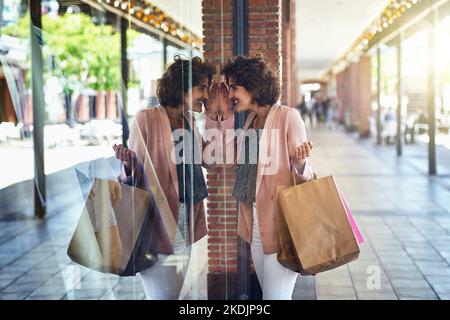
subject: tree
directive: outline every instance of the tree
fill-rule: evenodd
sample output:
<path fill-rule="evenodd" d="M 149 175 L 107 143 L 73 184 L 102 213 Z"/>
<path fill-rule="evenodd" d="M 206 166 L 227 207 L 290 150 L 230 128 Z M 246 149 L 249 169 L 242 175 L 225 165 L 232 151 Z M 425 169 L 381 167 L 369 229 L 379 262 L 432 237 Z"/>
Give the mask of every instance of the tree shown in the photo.
<path fill-rule="evenodd" d="M 66 92 L 71 93 L 74 84 L 78 83 L 96 90 L 118 90 L 120 86 L 120 34 L 114 31 L 110 25 L 95 25 L 91 20 L 91 16 L 81 13 L 79 14 L 67 14 L 54 18 L 43 16 L 43 36 L 44 42 L 43 53 L 46 61 L 50 61 L 53 68 L 49 68 L 53 74 L 63 79 Z M 4 28 L 3 34 L 21 38 L 26 42 L 29 38 L 29 16 L 25 15 L 15 24 Z M 127 35 L 130 42 L 138 37 L 139 33 L 129 28 Z"/>

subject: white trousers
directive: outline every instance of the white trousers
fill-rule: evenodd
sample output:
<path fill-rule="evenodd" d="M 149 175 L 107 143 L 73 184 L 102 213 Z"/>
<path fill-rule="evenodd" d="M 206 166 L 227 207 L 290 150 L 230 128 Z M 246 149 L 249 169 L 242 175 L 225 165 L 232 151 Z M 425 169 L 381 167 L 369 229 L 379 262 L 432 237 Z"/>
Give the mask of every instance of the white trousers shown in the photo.
<path fill-rule="evenodd" d="M 281 265 L 277 259 L 277 253 L 269 254 L 264 254 L 261 240 L 256 212 L 256 208 L 254 203 L 253 208 L 253 232 L 251 250 L 253 261 L 256 271 L 258 280 L 263 292 L 263 300 L 291 300 L 293 291 L 297 278 L 297 273 Z"/>
<path fill-rule="evenodd" d="M 147 300 L 178 300 L 184 282 L 185 274 L 182 272 L 177 271 L 177 266 L 169 262 L 168 257 L 172 256 L 158 254 L 158 262 L 150 268 L 139 273 L 138 274 L 145 292 Z"/>
<path fill-rule="evenodd" d="M 190 245 L 187 241 L 187 222 L 184 204 L 180 203 L 180 208 L 179 221 L 175 244 L 173 245 L 174 253 L 171 255 L 158 254 L 158 262 L 150 268 L 139 273 L 138 274 L 143 286 L 147 300 L 178 300 L 183 286 L 187 271 L 190 255 Z"/>

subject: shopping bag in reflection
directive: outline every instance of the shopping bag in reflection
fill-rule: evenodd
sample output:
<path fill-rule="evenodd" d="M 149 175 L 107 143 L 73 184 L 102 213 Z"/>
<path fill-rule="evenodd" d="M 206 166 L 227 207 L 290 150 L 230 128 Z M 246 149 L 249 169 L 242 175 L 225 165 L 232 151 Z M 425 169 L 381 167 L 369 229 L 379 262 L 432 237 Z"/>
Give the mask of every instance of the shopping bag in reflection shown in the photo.
<path fill-rule="evenodd" d="M 278 207 L 277 222 L 279 229 L 278 248 L 277 257 L 279 262 L 286 267 L 303 275 L 312 275 L 338 267 L 358 258 L 360 250 L 347 216 L 346 210 L 332 176 L 316 179 L 294 186 L 277 186 L 278 200 Z"/>
<path fill-rule="evenodd" d="M 157 241 L 156 226 L 159 213 L 152 194 L 141 189 L 118 183 L 114 181 L 99 179 L 95 179 L 86 201 L 79 221 L 67 251 L 70 258 L 76 263 L 97 271 L 116 274 L 122 276 L 131 276 L 152 266 L 157 260 Z"/>

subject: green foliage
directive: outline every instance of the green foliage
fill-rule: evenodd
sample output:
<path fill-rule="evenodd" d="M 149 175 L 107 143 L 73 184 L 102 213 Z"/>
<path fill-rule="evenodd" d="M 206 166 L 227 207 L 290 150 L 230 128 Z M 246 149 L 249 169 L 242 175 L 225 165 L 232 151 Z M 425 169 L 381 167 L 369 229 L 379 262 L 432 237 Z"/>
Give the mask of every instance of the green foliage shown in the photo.
<path fill-rule="evenodd" d="M 84 14 L 67 14 L 54 18 L 46 16 L 42 17 L 45 45 L 43 51 L 45 60 L 54 55 L 56 62 L 56 67 L 66 80 L 65 89 L 70 92 L 74 83 L 80 83 L 95 90 L 101 91 L 118 90 L 120 86 L 120 33 L 114 32 L 112 27 L 108 25 L 95 25 L 89 16 Z M 29 39 L 30 31 L 28 14 L 19 20 L 17 24 L 4 28 L 2 33 L 24 39 Z M 127 35 L 129 43 L 133 41 L 140 33 L 129 29 Z"/>

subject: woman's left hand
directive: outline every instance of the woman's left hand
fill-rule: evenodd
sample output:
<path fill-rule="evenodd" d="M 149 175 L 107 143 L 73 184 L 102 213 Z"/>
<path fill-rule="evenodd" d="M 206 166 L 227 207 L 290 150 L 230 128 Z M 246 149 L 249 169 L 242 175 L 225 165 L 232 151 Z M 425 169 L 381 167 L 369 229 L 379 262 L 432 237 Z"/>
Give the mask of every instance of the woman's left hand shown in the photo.
<path fill-rule="evenodd" d="M 309 142 L 305 142 L 292 150 L 291 149 L 290 156 L 292 160 L 300 161 L 298 160 L 304 160 L 309 157 L 312 149 L 313 149 L 313 145 L 312 142 L 308 141 Z"/>

